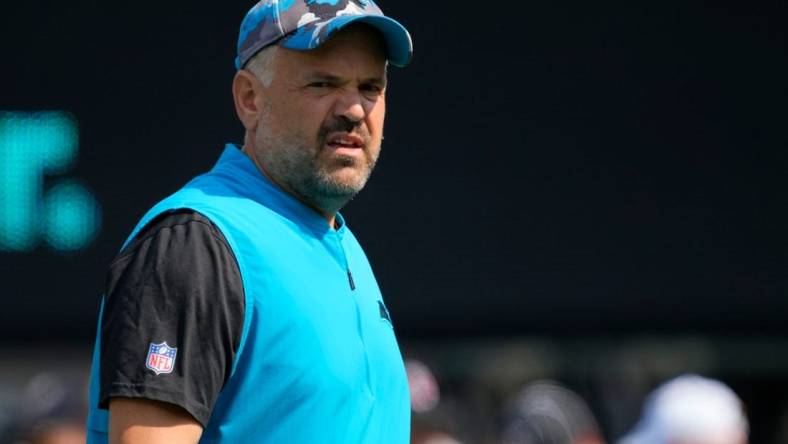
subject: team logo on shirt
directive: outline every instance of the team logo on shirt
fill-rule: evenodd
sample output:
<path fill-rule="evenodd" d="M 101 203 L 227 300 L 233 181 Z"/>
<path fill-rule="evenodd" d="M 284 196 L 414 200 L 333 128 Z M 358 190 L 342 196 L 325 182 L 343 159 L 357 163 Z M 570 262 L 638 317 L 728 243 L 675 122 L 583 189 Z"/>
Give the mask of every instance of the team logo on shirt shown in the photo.
<path fill-rule="evenodd" d="M 389 312 L 387 308 L 384 303 L 380 300 L 378 300 L 379 308 L 379 312 L 381 320 L 383 320 L 387 322 L 393 327 L 393 326 Z"/>
<path fill-rule="evenodd" d="M 151 343 L 149 349 L 146 360 L 146 367 L 156 373 L 156 375 L 172 373 L 177 353 L 177 348 L 169 347 L 166 342 L 158 344 Z"/>

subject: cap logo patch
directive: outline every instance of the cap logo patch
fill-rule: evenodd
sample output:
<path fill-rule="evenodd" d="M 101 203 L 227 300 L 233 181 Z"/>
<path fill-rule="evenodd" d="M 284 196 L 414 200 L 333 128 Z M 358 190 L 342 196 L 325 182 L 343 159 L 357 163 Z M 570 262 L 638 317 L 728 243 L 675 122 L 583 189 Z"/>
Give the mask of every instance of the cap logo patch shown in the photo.
<path fill-rule="evenodd" d="M 146 359 L 146 367 L 156 373 L 156 375 L 172 373 L 177 353 L 177 348 L 169 347 L 166 342 L 158 344 L 150 343 L 149 350 Z"/>

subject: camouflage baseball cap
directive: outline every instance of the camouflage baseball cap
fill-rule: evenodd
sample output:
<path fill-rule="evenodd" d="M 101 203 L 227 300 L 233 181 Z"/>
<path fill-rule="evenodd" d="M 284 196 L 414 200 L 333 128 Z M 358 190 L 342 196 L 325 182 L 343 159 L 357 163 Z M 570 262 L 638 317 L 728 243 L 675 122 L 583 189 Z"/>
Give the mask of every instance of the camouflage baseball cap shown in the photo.
<path fill-rule="evenodd" d="M 352 23 L 361 22 L 369 25 L 380 31 L 386 41 L 388 60 L 392 65 L 401 67 L 408 64 L 412 55 L 412 42 L 409 33 L 400 23 L 384 15 L 381 9 L 372 0 L 261 0 L 248 12 L 242 23 L 238 43 L 238 56 L 235 61 L 236 68 L 240 69 L 259 51 L 272 44 L 295 50 L 304 51 L 316 48 L 330 38 L 333 33 Z"/>

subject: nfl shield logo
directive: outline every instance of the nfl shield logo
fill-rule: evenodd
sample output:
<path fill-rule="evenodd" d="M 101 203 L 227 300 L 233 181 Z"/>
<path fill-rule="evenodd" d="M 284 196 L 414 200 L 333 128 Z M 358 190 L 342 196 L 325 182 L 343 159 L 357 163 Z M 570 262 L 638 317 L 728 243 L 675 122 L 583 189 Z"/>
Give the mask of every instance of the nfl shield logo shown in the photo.
<path fill-rule="evenodd" d="M 156 375 L 172 373 L 173 370 L 177 352 L 177 348 L 169 347 L 166 342 L 158 344 L 151 343 L 146 360 L 146 367 L 156 373 Z"/>

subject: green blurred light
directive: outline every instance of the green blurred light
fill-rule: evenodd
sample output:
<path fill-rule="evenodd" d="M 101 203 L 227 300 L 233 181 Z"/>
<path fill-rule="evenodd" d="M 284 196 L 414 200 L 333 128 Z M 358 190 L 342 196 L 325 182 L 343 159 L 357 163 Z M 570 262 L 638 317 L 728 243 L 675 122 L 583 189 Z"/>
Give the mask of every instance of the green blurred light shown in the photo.
<path fill-rule="evenodd" d="M 44 202 L 43 232 L 45 240 L 53 249 L 61 251 L 74 251 L 85 247 L 94 239 L 98 232 L 101 220 L 100 206 L 90 191 L 82 185 L 74 181 L 67 181 L 57 185 L 47 193 Z"/>
<path fill-rule="evenodd" d="M 72 166 L 77 156 L 78 148 L 78 131 L 75 119 L 67 112 L 46 111 L 42 112 L 0 112 L 0 250 L 21 252 L 33 250 L 43 234 L 48 241 L 50 237 L 49 229 L 42 233 L 39 228 L 45 226 L 40 219 L 48 209 L 44 202 L 43 190 L 44 176 L 48 174 L 62 174 Z M 85 211 L 85 219 L 95 218 L 94 209 L 87 204 L 74 206 Z M 98 208 L 98 204 L 93 200 L 93 204 Z"/>

